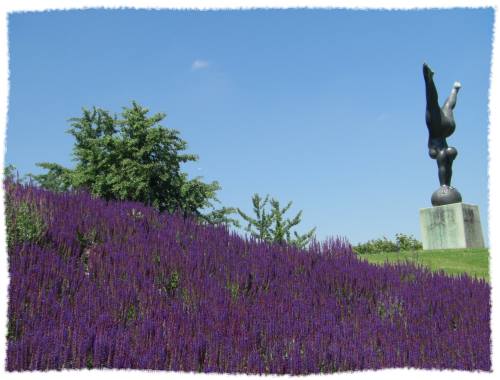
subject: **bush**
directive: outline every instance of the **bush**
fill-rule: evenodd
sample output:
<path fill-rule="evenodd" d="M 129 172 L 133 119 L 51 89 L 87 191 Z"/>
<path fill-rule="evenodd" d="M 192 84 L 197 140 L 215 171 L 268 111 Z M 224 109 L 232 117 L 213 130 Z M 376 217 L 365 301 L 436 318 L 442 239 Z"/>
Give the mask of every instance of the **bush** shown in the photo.
<path fill-rule="evenodd" d="M 412 235 L 407 235 L 399 233 L 400 234 L 396 234 L 396 241 L 400 252 L 401 251 L 419 250 L 423 249 L 422 243 L 414 238 Z"/>
<path fill-rule="evenodd" d="M 374 254 L 386 252 L 395 252 L 415 250 L 422 250 L 422 243 L 417 240 L 411 235 L 406 235 L 398 232 L 395 236 L 395 242 L 392 241 L 384 237 L 380 239 L 371 240 L 365 243 L 359 244 L 353 248 L 356 253 L 361 254 Z"/>
<path fill-rule="evenodd" d="M 7 234 L 7 244 L 9 248 L 13 247 L 16 244 L 27 242 L 39 243 L 41 240 L 45 231 L 45 226 L 43 221 L 33 204 L 25 200 L 21 200 L 13 201 L 11 197 L 7 195 L 5 206 Z"/>

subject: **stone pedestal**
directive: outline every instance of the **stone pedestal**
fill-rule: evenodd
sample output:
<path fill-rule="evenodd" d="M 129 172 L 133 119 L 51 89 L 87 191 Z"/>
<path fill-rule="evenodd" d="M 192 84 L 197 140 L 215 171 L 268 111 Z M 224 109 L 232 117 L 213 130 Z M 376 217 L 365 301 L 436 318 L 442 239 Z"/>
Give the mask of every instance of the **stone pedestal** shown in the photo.
<path fill-rule="evenodd" d="M 424 250 L 439 249 L 464 248 L 484 248 L 484 242 L 478 206 L 461 203 L 454 203 L 441 206 L 437 206 L 420 210 L 420 221 L 422 242 Z"/>

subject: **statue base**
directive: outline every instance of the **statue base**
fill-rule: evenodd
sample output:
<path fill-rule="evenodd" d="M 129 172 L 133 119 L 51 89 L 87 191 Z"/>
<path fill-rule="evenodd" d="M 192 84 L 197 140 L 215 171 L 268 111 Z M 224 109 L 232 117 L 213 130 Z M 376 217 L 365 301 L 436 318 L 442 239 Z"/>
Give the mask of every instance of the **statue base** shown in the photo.
<path fill-rule="evenodd" d="M 443 185 L 433 193 L 431 198 L 431 202 L 433 206 L 439 206 L 456 203 L 462 202 L 462 198 L 460 193 L 454 187 Z"/>
<path fill-rule="evenodd" d="M 482 231 L 478 206 L 460 203 L 451 204 L 422 209 L 420 211 L 420 222 L 422 242 L 424 250 L 439 249 L 467 248 L 484 248 L 484 241 Z"/>

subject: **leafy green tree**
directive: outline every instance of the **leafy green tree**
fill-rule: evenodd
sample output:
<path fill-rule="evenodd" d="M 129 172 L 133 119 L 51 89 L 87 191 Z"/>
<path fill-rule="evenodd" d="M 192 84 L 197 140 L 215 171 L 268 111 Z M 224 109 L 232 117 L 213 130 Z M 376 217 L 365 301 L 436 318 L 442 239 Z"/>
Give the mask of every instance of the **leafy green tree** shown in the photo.
<path fill-rule="evenodd" d="M 284 215 L 290 208 L 293 202 L 289 202 L 284 208 L 280 208 L 279 201 L 273 198 L 270 199 L 268 194 L 264 200 L 257 194 L 254 194 L 252 200 L 253 208 L 256 218 L 249 216 L 239 209 L 237 209 L 239 214 L 248 224 L 246 231 L 250 233 L 253 237 L 269 242 L 276 243 L 286 243 L 294 245 L 300 248 L 304 248 L 313 238 L 316 227 L 305 234 L 300 235 L 294 230 L 292 238 L 291 229 L 299 224 L 301 220 L 302 210 L 292 219 L 284 219 Z M 269 212 L 265 208 L 269 201 L 271 208 Z"/>
<path fill-rule="evenodd" d="M 75 169 L 69 169 L 55 163 L 44 162 L 36 164 L 48 171 L 43 175 L 31 175 L 42 187 L 56 191 L 66 191 L 72 189 L 86 189 L 96 196 L 109 200 L 129 200 L 138 201 L 162 211 L 175 212 L 197 216 L 200 220 L 210 223 L 233 223 L 234 219 L 227 218 L 229 214 L 236 212 L 233 208 L 214 209 L 214 202 L 218 202 L 215 194 L 220 188 L 219 182 L 204 183 L 199 176 L 190 180 L 187 174 L 181 171 L 181 164 L 198 160 L 198 155 L 182 153 L 187 149 L 187 143 L 179 137 L 179 131 L 158 125 L 167 116 L 161 112 L 148 117 L 149 110 L 134 102 L 131 108 L 124 108 L 120 118 L 111 115 L 108 111 L 95 107 L 91 110 L 83 109 L 82 117 L 70 119 L 71 127 L 68 131 L 76 139 L 73 151 L 73 156 L 76 163 Z"/>

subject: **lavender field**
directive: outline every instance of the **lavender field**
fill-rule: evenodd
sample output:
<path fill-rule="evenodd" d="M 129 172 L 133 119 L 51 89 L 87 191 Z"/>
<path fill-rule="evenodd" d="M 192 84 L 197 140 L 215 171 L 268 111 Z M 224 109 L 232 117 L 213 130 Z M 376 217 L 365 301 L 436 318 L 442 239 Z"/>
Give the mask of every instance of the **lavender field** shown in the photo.
<path fill-rule="evenodd" d="M 347 241 L 336 239 L 314 244 L 305 250 L 244 239 L 226 228 L 200 225 L 193 220 L 159 213 L 138 203 L 126 202 L 107 202 L 84 193 L 54 193 L 33 187 L 7 182 L 6 189 L 9 242 L 8 257 L 10 278 L 8 308 L 7 371 L 96 368 L 124 368 L 203 372 L 263 374 L 304 374 L 402 367 L 490 371 L 491 367 L 490 350 L 490 286 L 484 281 L 465 276 L 449 277 L 405 264 L 381 267 L 357 260 Z"/>

